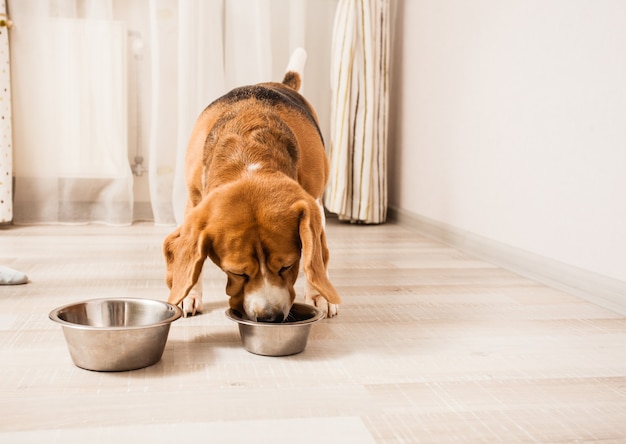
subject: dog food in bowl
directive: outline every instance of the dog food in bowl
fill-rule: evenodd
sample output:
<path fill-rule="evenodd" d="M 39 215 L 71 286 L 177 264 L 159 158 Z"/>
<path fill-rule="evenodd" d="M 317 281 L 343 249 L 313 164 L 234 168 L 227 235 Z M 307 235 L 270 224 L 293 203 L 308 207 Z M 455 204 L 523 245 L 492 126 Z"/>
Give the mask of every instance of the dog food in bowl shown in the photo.
<path fill-rule="evenodd" d="M 305 349 L 310 331 L 312 325 L 324 318 L 324 313 L 317 308 L 307 304 L 294 303 L 287 320 L 281 323 L 258 322 L 250 320 L 243 314 L 236 310 L 230 309 L 226 310 L 227 317 L 238 324 L 240 334 L 244 348 L 249 352 L 260 355 L 269 356 L 285 356 L 300 353 Z"/>
<path fill-rule="evenodd" d="M 63 331 L 71 357 L 75 365 L 85 369 L 99 371 L 124 371 L 137 369 L 153 365 L 161 359 L 168 336 L 171 323 L 182 316 L 181 309 L 168 303 L 149 299 L 118 298 L 116 299 L 93 299 L 60 307 L 50 312 L 49 318 L 62 326 Z"/>

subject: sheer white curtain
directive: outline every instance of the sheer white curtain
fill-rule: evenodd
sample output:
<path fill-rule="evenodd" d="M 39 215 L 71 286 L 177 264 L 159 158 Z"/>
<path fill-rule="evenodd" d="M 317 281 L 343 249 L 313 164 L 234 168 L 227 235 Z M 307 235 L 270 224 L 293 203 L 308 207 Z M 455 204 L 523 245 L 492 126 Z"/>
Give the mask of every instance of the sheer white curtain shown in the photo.
<path fill-rule="evenodd" d="M 14 222 L 19 223 L 81 223 L 93 221 L 115 224 L 126 224 L 132 219 L 132 176 L 127 159 L 126 28 L 123 22 L 112 20 L 112 0 L 75 1 L 71 0 L 42 1 L 38 0 L 19 0 L 10 3 L 10 12 L 16 25 L 12 33 L 12 59 L 14 111 L 15 175 L 15 201 Z"/>
<path fill-rule="evenodd" d="M 16 178 L 14 219 L 16 223 L 75 223 L 98 222 L 127 225 L 133 221 L 133 178 L 129 164 L 128 138 L 134 127 L 129 125 L 129 87 L 127 66 L 130 24 L 124 10 L 140 8 L 139 16 L 149 30 L 143 37 L 147 59 L 143 68 L 150 86 L 146 112 L 140 117 L 142 127 L 147 129 L 147 150 L 142 154 L 148 167 L 148 198 L 156 224 L 174 224 L 181 221 L 185 200 L 183 168 L 186 145 L 195 120 L 204 107 L 231 88 L 245 84 L 281 79 L 292 50 L 304 46 L 309 54 L 304 85 L 325 129 L 330 107 L 328 77 L 333 15 L 337 0 L 140 0 L 134 3 L 123 0 L 9 0 L 9 9 L 16 26 L 11 41 L 15 124 L 14 169 Z"/>

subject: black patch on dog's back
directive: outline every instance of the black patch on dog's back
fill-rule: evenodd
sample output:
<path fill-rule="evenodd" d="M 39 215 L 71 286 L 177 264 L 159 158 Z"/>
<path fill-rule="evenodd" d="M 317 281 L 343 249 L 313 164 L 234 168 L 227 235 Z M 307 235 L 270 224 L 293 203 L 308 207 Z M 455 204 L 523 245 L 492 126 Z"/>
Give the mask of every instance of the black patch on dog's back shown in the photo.
<path fill-rule="evenodd" d="M 255 85 L 236 88 L 213 102 L 210 106 L 223 103 L 232 104 L 243 100 L 254 99 L 271 106 L 282 105 L 292 108 L 305 117 L 315 126 L 323 143 L 323 137 L 320 129 L 309 107 L 300 94 L 288 88 L 274 87 L 265 83 L 265 85 Z"/>

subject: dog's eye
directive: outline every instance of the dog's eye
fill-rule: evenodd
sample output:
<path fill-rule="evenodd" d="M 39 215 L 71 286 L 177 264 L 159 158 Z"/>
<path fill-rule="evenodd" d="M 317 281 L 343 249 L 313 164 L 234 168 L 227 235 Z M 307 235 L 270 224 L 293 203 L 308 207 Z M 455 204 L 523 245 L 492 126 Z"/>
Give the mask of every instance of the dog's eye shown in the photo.
<path fill-rule="evenodd" d="M 292 265 L 288 265 L 290 266 L 285 266 L 281 267 L 279 271 L 279 275 L 281 275 L 285 272 L 289 270 L 294 266 Z"/>

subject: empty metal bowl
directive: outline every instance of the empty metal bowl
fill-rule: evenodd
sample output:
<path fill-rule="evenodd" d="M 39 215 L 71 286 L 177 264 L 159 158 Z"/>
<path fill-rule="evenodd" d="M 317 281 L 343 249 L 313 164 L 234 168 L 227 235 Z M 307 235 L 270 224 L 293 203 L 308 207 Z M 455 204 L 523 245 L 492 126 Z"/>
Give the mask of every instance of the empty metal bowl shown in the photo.
<path fill-rule="evenodd" d="M 61 325 L 74 364 L 85 369 L 99 371 L 122 371 L 138 369 L 152 365 L 160 360 L 165 347 L 171 323 L 181 317 L 182 313 L 180 308 L 165 302 L 148 299 L 121 298 L 117 299 L 95 299 L 62 306 L 50 312 L 49 318 Z"/>
<path fill-rule="evenodd" d="M 324 318 L 324 312 L 308 304 L 294 303 L 287 320 L 281 323 L 273 323 L 252 321 L 238 311 L 231 309 L 226 310 L 226 316 L 238 324 L 240 334 L 244 348 L 251 353 L 267 356 L 285 356 L 300 353 L 305 349 L 312 324 Z"/>

